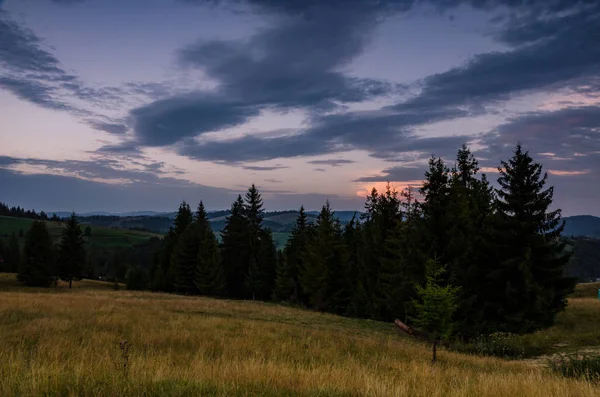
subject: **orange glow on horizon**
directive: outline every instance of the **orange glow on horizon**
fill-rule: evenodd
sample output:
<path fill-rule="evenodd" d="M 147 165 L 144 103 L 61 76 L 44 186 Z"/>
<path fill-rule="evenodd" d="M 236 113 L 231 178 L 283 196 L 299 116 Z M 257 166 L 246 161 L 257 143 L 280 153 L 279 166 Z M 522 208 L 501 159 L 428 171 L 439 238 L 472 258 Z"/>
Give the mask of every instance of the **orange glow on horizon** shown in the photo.
<path fill-rule="evenodd" d="M 380 193 L 385 192 L 387 184 L 387 182 L 372 182 L 363 185 L 359 187 L 357 191 L 355 192 L 356 196 L 364 198 L 370 194 L 372 189 L 374 188 Z M 419 188 L 422 184 L 422 180 L 415 180 L 413 181 L 390 181 L 390 186 L 400 192 L 411 186 L 415 188 Z"/>

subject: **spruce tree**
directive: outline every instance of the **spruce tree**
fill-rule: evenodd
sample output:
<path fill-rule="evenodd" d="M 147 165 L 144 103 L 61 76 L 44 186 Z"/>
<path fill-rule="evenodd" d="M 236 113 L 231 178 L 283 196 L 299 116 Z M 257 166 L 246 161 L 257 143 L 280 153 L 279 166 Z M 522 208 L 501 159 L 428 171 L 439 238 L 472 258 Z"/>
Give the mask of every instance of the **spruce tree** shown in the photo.
<path fill-rule="evenodd" d="M 53 243 L 46 227 L 46 224 L 42 221 L 34 221 L 25 236 L 25 243 L 23 249 L 23 254 L 18 273 L 17 278 L 21 283 L 30 286 L 50 287 L 56 285 L 56 279 L 54 270 L 55 254 Z"/>
<path fill-rule="evenodd" d="M 348 250 L 348 264 L 349 280 L 352 288 L 351 293 L 351 297 L 348 308 L 347 314 L 354 317 L 367 318 L 372 312 L 372 303 L 370 298 L 367 293 L 367 289 L 365 285 L 365 281 L 368 273 L 366 264 L 365 251 L 365 242 L 361 225 L 355 214 L 350 222 L 345 226 L 343 235 L 345 244 Z"/>
<path fill-rule="evenodd" d="M 159 261 L 160 263 L 159 269 L 155 269 L 151 283 L 152 289 L 161 290 L 168 292 L 173 292 L 178 281 L 175 253 L 178 245 L 178 241 L 188 227 L 193 221 L 193 217 L 192 212 L 188 203 L 183 200 L 179 207 L 174 220 L 174 225 L 165 236 L 163 240 L 163 248 L 162 248 Z"/>
<path fill-rule="evenodd" d="M 198 252 L 196 266 L 194 276 L 194 282 L 197 289 L 200 294 L 215 296 L 222 295 L 225 290 L 225 276 L 220 257 L 218 243 L 207 218 L 205 209 L 203 203 L 200 202 L 196 216 L 196 225 L 198 236 Z"/>
<path fill-rule="evenodd" d="M 307 295 L 310 305 L 318 310 L 341 313 L 347 310 L 351 297 L 351 286 L 348 279 L 347 254 L 344 244 L 340 224 L 334 217 L 328 201 L 323 207 L 317 219 L 311 239 L 305 254 L 304 261 L 305 265 L 301 277 L 303 292 Z"/>
<path fill-rule="evenodd" d="M 557 313 L 565 308 L 567 301 L 567 296 L 574 288 L 575 280 L 564 276 L 564 268 L 570 256 L 564 249 L 564 242 L 559 238 L 565 224 L 560 222 L 561 214 L 560 209 L 550 210 L 553 197 L 553 187 L 546 188 L 547 174 L 543 172 L 541 164 L 535 163 L 529 154 L 518 144 L 511 159 L 500 164 L 498 182 L 501 188 L 496 191 L 498 198 L 495 202 L 498 213 L 498 240 L 501 245 L 499 267 L 496 272 L 497 292 L 504 291 L 504 298 L 497 302 L 497 312 L 501 313 L 504 329 L 514 332 L 526 332 L 552 325 Z"/>
<path fill-rule="evenodd" d="M 69 217 L 62 232 L 62 236 L 59 248 L 57 270 L 59 278 L 69 283 L 69 288 L 72 288 L 72 281 L 81 279 L 86 260 L 86 253 L 84 244 L 83 235 L 79 222 L 78 222 L 74 213 Z"/>
<path fill-rule="evenodd" d="M 425 174 L 425 179 L 422 186 L 419 191 L 425 200 L 421 203 L 422 219 L 422 223 L 424 230 L 424 246 L 428 248 L 426 254 L 429 257 L 437 257 L 442 263 L 446 263 L 448 240 L 449 235 L 448 231 L 451 225 L 451 221 L 449 208 L 450 200 L 450 172 L 441 158 L 432 157 L 429 161 L 429 167 Z"/>
<path fill-rule="evenodd" d="M 279 279 L 279 283 L 286 285 L 291 283 L 292 287 L 292 295 L 287 297 L 293 303 L 306 302 L 302 293 L 301 282 L 300 278 L 304 268 L 304 258 L 310 238 L 311 231 L 308 222 L 304 207 L 301 206 L 299 212 L 294 228 L 292 230 L 290 238 L 286 244 L 283 255 L 284 265 L 291 280 Z"/>
<path fill-rule="evenodd" d="M 294 294 L 295 290 L 289 262 L 285 260 L 284 252 L 280 251 L 277 254 L 276 280 L 275 282 L 274 297 L 276 301 L 282 301 L 295 303 Z"/>
<path fill-rule="evenodd" d="M 454 322 L 452 321 L 454 314 L 458 308 L 458 295 L 460 288 L 449 285 L 444 285 L 441 276 L 446 268 L 439 266 L 435 260 L 429 260 L 426 266 L 426 280 L 424 285 L 416 284 L 417 299 L 413 302 L 416 310 L 416 315 L 413 320 L 417 328 L 426 335 L 433 345 L 433 357 L 432 362 L 436 363 L 436 349 L 439 342 L 452 336 Z"/>
<path fill-rule="evenodd" d="M 263 300 L 267 300 L 272 299 L 275 285 L 277 262 L 277 249 L 273 240 L 273 235 L 271 229 L 261 229 L 259 236 L 259 250 L 258 254 L 260 273 L 259 271 L 260 283 L 260 288 L 258 292 L 258 297 Z"/>
<path fill-rule="evenodd" d="M 172 257 L 171 264 L 175 277 L 174 287 L 177 292 L 185 294 L 192 294 L 196 291 L 196 286 L 194 282 L 194 277 L 197 265 L 198 255 L 199 238 L 196 225 L 192 223 L 188 225 L 184 232 L 179 237 L 174 251 Z"/>
<path fill-rule="evenodd" d="M 241 298 L 245 296 L 245 290 L 244 285 L 245 277 L 248 271 L 248 253 L 249 251 L 247 218 L 245 216 L 244 203 L 240 194 L 237 199 L 232 205 L 229 216 L 227 218 L 225 227 L 221 232 L 222 243 L 221 248 L 221 255 L 226 281 L 227 294 L 232 297 Z"/>

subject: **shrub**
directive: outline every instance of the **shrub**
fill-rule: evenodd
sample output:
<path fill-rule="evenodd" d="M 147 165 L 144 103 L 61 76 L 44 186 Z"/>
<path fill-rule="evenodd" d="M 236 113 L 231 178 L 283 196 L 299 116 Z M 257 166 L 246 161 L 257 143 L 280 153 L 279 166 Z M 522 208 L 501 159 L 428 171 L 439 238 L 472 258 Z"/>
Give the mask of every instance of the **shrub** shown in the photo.
<path fill-rule="evenodd" d="M 502 358 L 515 359 L 523 358 L 526 354 L 522 338 L 514 334 L 503 332 L 499 332 L 488 335 L 480 335 L 466 343 L 456 343 L 450 346 L 450 348 L 460 352 L 486 356 L 493 356 Z"/>
<path fill-rule="evenodd" d="M 548 367 L 553 371 L 567 377 L 583 379 L 596 382 L 600 381 L 600 356 L 587 353 L 564 353 L 547 360 Z"/>

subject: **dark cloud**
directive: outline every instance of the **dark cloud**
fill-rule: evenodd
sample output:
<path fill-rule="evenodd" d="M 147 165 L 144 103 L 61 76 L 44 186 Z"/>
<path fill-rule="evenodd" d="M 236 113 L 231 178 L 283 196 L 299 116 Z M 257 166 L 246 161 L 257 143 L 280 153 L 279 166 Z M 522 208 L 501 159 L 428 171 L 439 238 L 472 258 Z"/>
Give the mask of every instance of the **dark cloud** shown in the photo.
<path fill-rule="evenodd" d="M 128 131 L 128 127 L 125 124 L 107 122 L 94 120 L 88 120 L 87 123 L 89 125 L 94 129 L 116 135 L 123 135 Z"/>
<path fill-rule="evenodd" d="M 507 123 L 499 126 L 493 131 L 483 137 L 480 143 L 487 147 L 480 152 L 483 157 L 492 159 L 497 164 L 500 156 L 507 157 L 514 146 L 518 141 L 535 156 L 545 164 L 547 170 L 575 171 L 594 170 L 593 177 L 597 179 L 600 171 L 600 106 L 587 106 L 583 107 L 570 107 L 554 111 L 532 112 L 510 119 Z"/>
<path fill-rule="evenodd" d="M 367 176 L 358 178 L 352 182 L 382 182 L 393 181 L 397 182 L 404 181 L 414 181 L 423 180 L 424 178 L 425 167 L 393 167 L 384 169 L 380 175 Z"/>
<path fill-rule="evenodd" d="M 453 109 L 442 111 L 433 110 L 410 113 L 372 112 L 359 112 L 315 117 L 311 127 L 295 135 L 279 137 L 263 138 L 249 135 L 229 140 L 198 142 L 189 141 L 180 147 L 179 153 L 194 159 L 235 163 L 239 161 L 256 161 L 334 153 L 357 149 L 371 152 L 372 156 L 393 161 L 401 152 L 440 150 L 452 146 L 454 149 L 468 140 L 469 136 L 458 136 L 434 138 L 420 138 L 411 131 L 413 127 L 441 120 L 469 116 L 469 112 Z"/>
<path fill-rule="evenodd" d="M 275 179 L 271 179 L 273 178 L 269 179 L 265 179 L 264 182 L 273 183 L 282 183 L 283 181 Z"/>
<path fill-rule="evenodd" d="M 276 165 L 274 166 L 244 166 L 243 168 L 247 170 L 258 171 L 269 171 L 289 168 L 288 166 Z"/>
<path fill-rule="evenodd" d="M 200 69 L 209 78 L 218 83 L 217 93 L 208 94 L 200 92 L 191 95 L 171 97 L 139 108 L 131 112 L 135 123 L 135 134 L 139 143 L 143 145 L 168 145 L 185 138 L 242 124 L 250 118 L 259 114 L 260 109 L 284 110 L 298 108 L 303 108 L 315 111 L 330 110 L 345 102 L 358 102 L 388 93 L 394 88 L 384 81 L 348 77 L 339 70 L 362 53 L 371 36 L 376 23 L 376 15 L 354 6 L 335 10 L 325 7 L 309 18 L 293 17 L 281 17 L 275 25 L 252 36 L 246 41 L 201 41 L 183 48 L 179 54 L 181 64 L 189 68 Z"/>
<path fill-rule="evenodd" d="M 315 168 L 314 171 L 319 172 L 326 172 L 326 170 L 322 168 Z"/>
<path fill-rule="evenodd" d="M 81 179 L 76 177 L 42 174 L 26 174 L 12 170 L 0 168 L 0 186 L 4 187 L 2 200 L 10 205 L 18 205 L 28 208 L 42 209 L 48 212 L 55 211 L 75 211 L 79 212 L 94 211 L 125 212 L 143 209 L 159 211 L 173 211 L 183 199 L 191 203 L 198 203 L 201 199 L 209 210 L 227 209 L 241 191 L 218 188 L 196 184 L 164 183 L 158 184 L 134 182 L 126 184 L 111 184 Z M 364 199 L 357 197 L 343 197 L 335 195 L 328 196 L 320 194 L 298 194 L 286 191 L 265 191 L 263 195 L 265 208 L 269 210 L 282 210 L 304 206 L 308 209 L 319 209 L 328 198 L 336 210 L 354 210 L 362 207 Z"/>
<path fill-rule="evenodd" d="M 345 159 L 327 159 L 325 160 L 316 160 L 308 161 L 309 164 L 320 165 L 329 165 L 333 167 L 339 167 L 345 164 L 349 164 L 356 163 L 356 161 Z"/>
<path fill-rule="evenodd" d="M 134 129 L 138 143 L 149 146 L 160 146 L 172 144 L 184 138 L 244 123 L 251 117 L 259 114 L 259 110 L 254 107 L 231 103 L 226 104 L 227 100 L 209 95 L 199 94 L 170 98 L 154 102 L 149 105 L 134 109 L 131 113 L 134 119 Z"/>
<path fill-rule="evenodd" d="M 132 161 L 143 170 L 133 168 L 114 158 L 97 156 L 88 161 L 78 160 L 55 160 L 28 158 L 19 158 L 4 156 L 0 156 L 0 167 L 9 167 L 17 165 L 25 165 L 38 167 L 42 167 L 48 172 L 56 174 L 67 174 L 81 178 L 88 179 L 115 180 L 122 180 L 126 183 L 136 183 L 178 185 L 184 186 L 191 184 L 187 180 L 172 178 L 164 175 L 171 172 L 165 166 L 165 162 L 144 161 L 146 162 Z"/>
<path fill-rule="evenodd" d="M 463 66 L 426 78 L 421 92 L 418 96 L 396 106 L 395 109 L 426 109 L 438 107 L 472 106 L 477 107 L 493 101 L 506 100 L 518 93 L 572 87 L 586 86 L 588 81 L 596 79 L 600 74 L 600 48 L 597 44 L 600 40 L 600 3 L 595 3 L 589 7 L 575 8 L 572 15 L 562 17 L 558 15 L 533 17 L 529 16 L 523 21 L 510 20 L 502 29 L 498 35 L 499 39 L 517 47 L 511 51 L 479 54 Z"/>

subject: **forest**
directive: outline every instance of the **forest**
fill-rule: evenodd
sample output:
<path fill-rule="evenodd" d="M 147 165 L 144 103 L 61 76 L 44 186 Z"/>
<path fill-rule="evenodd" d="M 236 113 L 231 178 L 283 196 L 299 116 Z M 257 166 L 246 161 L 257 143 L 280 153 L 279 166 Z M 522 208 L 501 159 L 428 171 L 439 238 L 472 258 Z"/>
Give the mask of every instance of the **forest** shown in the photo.
<path fill-rule="evenodd" d="M 315 222 L 307 222 L 306 212 L 301 207 L 290 238 L 282 251 L 277 249 L 270 229 L 263 224 L 264 209 L 260 191 L 253 185 L 233 203 L 219 239 L 213 233 L 202 200 L 194 209 L 185 201 L 179 206 L 173 226 L 161 241 L 156 239 L 142 261 L 119 260 L 127 288 L 216 297 L 273 301 L 346 316 L 386 321 L 401 320 L 442 337 L 468 338 L 497 332 L 526 333 L 551 326 L 557 314 L 565 308 L 568 294 L 573 291 L 576 280 L 563 272 L 571 256 L 560 236 L 564 226 L 559 209 L 552 210 L 553 187 L 547 185 L 547 175 L 524 148 L 517 144 L 511 158 L 498 165 L 498 188 L 493 188 L 468 147 L 462 145 L 451 168 L 441 158 L 431 157 L 421 188 L 398 191 L 389 186 L 382 192 L 373 189 L 366 199 L 364 213 L 342 226 L 328 202 L 324 204 Z M 1 248 L 17 265 L 19 282 L 32 286 L 53 286 L 59 278 L 70 283 L 85 276 L 87 258 L 82 227 L 74 214 L 67 222 L 58 245 L 53 244 L 43 218 L 36 219 L 26 233 L 23 248 L 13 243 Z"/>

